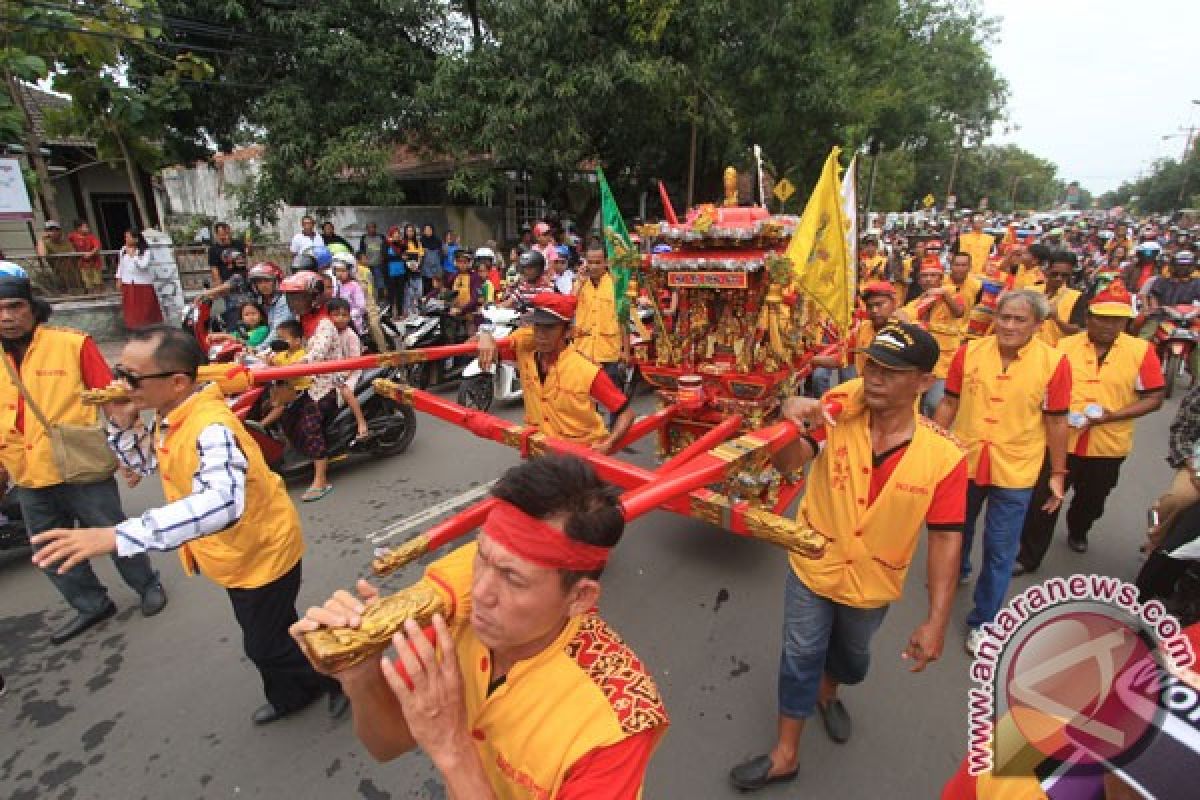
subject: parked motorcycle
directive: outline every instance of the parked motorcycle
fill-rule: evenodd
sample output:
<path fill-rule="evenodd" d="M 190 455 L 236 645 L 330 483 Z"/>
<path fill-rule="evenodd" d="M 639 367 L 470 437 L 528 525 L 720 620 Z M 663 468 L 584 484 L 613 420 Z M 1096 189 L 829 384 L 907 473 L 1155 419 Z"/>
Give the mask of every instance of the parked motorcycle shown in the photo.
<path fill-rule="evenodd" d="M 1157 309 L 1153 313 L 1158 316 L 1158 325 L 1154 333 L 1153 342 L 1163 368 L 1165 397 L 1170 398 L 1182 366 L 1187 364 L 1200 336 L 1200 307 L 1187 304 L 1174 306 L 1164 306 Z"/>
<path fill-rule="evenodd" d="M 470 361 L 463 371 L 456 401 L 464 407 L 487 411 L 495 401 L 506 403 L 522 398 L 522 390 L 518 371 L 515 364 L 502 362 L 495 364 L 488 370 L 483 370 L 477 358 Z M 518 311 L 497 306 L 489 306 L 480 313 L 490 327 L 490 334 L 496 339 L 507 337 L 516 328 L 520 315 Z"/>
<path fill-rule="evenodd" d="M 404 349 L 419 349 L 437 346 L 460 344 L 467 340 L 466 322 L 461 316 L 450 314 L 450 304 L 442 299 L 430 299 L 422 300 L 419 315 L 408 318 L 405 322 Z M 407 367 L 406 376 L 410 385 L 420 389 L 426 389 L 460 380 L 471 361 L 470 356 L 460 356 L 434 361 L 416 363 Z"/>

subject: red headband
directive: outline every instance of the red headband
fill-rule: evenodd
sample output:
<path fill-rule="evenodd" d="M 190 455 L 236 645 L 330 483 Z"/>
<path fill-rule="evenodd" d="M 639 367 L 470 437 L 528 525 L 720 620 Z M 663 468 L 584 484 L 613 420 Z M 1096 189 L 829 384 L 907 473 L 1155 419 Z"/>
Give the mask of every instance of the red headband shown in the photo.
<path fill-rule="evenodd" d="M 491 539 L 515 555 L 531 563 L 548 568 L 563 569 L 578 572 L 588 572 L 600 569 L 606 565 L 610 552 L 609 548 L 591 545 L 573 540 L 562 531 L 522 511 L 510 503 L 502 500 L 497 503 L 484 522 L 482 530 Z"/>

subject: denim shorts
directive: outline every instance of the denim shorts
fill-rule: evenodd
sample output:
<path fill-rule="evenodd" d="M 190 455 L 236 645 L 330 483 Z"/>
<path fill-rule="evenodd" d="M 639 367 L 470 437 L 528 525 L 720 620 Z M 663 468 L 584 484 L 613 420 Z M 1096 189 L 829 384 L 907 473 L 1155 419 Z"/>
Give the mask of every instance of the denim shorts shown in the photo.
<path fill-rule="evenodd" d="M 888 605 L 865 609 L 848 606 L 815 594 L 789 569 L 786 581 L 783 638 L 778 691 L 780 715 L 792 718 L 807 718 L 814 713 L 822 675 L 827 674 L 838 684 L 853 685 L 862 682 L 868 671 L 870 641 L 886 616 Z"/>

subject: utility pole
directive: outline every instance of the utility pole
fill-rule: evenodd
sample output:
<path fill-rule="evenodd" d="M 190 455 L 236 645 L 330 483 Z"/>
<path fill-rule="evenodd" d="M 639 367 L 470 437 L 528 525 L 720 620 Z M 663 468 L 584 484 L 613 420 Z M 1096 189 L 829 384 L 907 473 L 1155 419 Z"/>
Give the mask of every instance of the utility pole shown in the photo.
<path fill-rule="evenodd" d="M 1186 130 L 1186 137 L 1181 162 L 1181 167 L 1183 174 L 1177 202 L 1178 207 L 1181 209 L 1186 201 L 1186 191 L 1190 176 L 1190 157 L 1195 133 L 1197 129 L 1196 126 L 1189 126 Z"/>
<path fill-rule="evenodd" d="M 956 178 L 963 147 L 963 133 L 960 129 L 948 182 L 945 195 L 948 199 L 954 192 L 954 183 Z"/>

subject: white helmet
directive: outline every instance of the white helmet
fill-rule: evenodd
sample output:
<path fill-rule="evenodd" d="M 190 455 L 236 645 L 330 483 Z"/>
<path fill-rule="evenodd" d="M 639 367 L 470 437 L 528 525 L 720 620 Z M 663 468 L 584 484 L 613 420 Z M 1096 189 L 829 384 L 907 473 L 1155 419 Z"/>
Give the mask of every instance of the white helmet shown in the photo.
<path fill-rule="evenodd" d="M 480 247 L 475 251 L 474 256 L 476 260 L 486 258 L 495 260 L 495 253 L 491 248 L 485 247 Z"/>
<path fill-rule="evenodd" d="M 352 269 L 356 266 L 356 260 L 353 254 L 345 252 L 335 252 L 332 256 L 332 265 L 344 264 Z"/>

